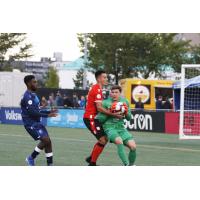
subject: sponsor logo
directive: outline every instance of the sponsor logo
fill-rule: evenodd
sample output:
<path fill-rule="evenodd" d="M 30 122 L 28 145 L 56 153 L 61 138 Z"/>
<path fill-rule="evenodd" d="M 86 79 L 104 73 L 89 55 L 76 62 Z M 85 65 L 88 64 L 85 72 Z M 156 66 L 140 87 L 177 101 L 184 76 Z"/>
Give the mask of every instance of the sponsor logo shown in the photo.
<path fill-rule="evenodd" d="M 19 113 L 15 113 L 14 110 L 9 111 L 11 110 L 5 110 L 6 121 L 7 120 L 12 120 L 21 121 L 22 119 L 21 114 Z"/>
<path fill-rule="evenodd" d="M 50 118 L 50 121 L 53 122 L 57 122 L 61 121 L 61 115 L 59 114 L 55 117 Z"/>
<path fill-rule="evenodd" d="M 138 130 L 152 130 L 153 128 L 153 123 L 151 115 L 147 114 L 134 114 L 136 115 L 131 115 L 131 120 L 129 121 L 125 120 L 125 127 L 131 129 L 136 130 L 140 129 Z"/>
<path fill-rule="evenodd" d="M 30 105 L 32 105 L 32 100 L 29 100 L 28 103 Z"/>
<path fill-rule="evenodd" d="M 101 95 L 99 93 L 97 96 L 98 99 L 101 99 Z"/>
<path fill-rule="evenodd" d="M 146 86 L 140 85 L 138 86 L 137 86 L 133 89 L 132 93 L 132 97 L 135 102 L 138 102 L 139 100 L 140 97 L 142 99 L 140 100 L 144 103 L 145 103 L 149 100 L 150 96 L 150 92 L 148 88 Z"/>
<path fill-rule="evenodd" d="M 67 121 L 68 122 L 78 122 L 78 115 L 72 114 L 68 114 L 66 115 Z"/>

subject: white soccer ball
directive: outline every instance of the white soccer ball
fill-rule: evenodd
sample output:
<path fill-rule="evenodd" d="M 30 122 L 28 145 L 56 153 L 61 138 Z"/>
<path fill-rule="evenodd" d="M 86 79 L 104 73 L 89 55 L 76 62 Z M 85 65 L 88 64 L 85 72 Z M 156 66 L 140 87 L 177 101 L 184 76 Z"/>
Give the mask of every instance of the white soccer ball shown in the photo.
<path fill-rule="evenodd" d="M 111 111 L 114 113 L 119 112 L 123 114 L 125 113 L 126 109 L 125 105 L 126 107 L 125 103 L 121 102 L 114 102 L 111 107 Z"/>

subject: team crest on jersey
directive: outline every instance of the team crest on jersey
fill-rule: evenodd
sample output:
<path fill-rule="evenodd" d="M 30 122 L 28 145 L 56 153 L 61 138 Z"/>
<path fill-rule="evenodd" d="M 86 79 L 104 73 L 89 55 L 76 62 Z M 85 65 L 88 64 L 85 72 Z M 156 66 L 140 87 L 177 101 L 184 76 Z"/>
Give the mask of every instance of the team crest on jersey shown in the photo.
<path fill-rule="evenodd" d="M 30 105 L 32 105 L 32 100 L 29 100 L 28 103 Z"/>
<path fill-rule="evenodd" d="M 101 95 L 99 93 L 97 96 L 98 99 L 101 99 Z"/>

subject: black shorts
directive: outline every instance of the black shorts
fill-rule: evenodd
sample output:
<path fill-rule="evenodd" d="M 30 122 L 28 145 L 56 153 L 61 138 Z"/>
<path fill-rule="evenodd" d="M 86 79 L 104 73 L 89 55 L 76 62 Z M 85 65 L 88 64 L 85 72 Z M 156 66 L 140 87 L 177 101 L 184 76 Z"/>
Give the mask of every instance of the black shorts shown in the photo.
<path fill-rule="evenodd" d="M 106 135 L 101 124 L 98 119 L 91 119 L 91 120 L 87 118 L 83 118 L 83 120 L 86 126 L 90 131 L 96 138 L 98 141 L 101 137 L 105 136 L 106 136 Z"/>

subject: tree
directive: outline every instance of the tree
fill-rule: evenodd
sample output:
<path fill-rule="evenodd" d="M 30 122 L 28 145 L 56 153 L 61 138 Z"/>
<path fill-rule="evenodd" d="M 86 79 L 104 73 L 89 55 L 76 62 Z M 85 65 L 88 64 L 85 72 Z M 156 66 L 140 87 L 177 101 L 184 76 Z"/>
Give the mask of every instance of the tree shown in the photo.
<path fill-rule="evenodd" d="M 192 47 L 192 50 L 190 55 L 192 60 L 192 63 L 195 64 L 200 64 L 200 45 L 196 45 Z"/>
<path fill-rule="evenodd" d="M 153 74 L 154 74 L 158 77 L 162 77 L 162 72 L 165 71 L 166 66 L 170 66 L 172 68 L 176 71 L 180 71 L 180 64 L 188 62 L 188 58 L 187 53 L 190 49 L 189 41 L 174 40 L 177 34 L 161 34 L 157 33 L 153 34 L 141 33 L 94 33 L 92 34 L 88 34 L 88 55 L 89 59 L 90 67 L 94 68 L 95 70 L 102 67 L 106 70 L 108 74 L 114 74 L 116 78 L 116 83 L 118 78 L 133 77 L 140 77 L 147 78 Z M 81 50 L 84 51 L 84 34 L 78 34 L 78 38 L 81 46 Z"/>
<path fill-rule="evenodd" d="M 48 70 L 45 86 L 48 88 L 59 88 L 59 78 L 57 74 L 57 70 L 52 67 L 50 67 L 49 72 Z"/>
<path fill-rule="evenodd" d="M 73 81 L 75 85 L 74 89 L 82 89 L 83 85 L 83 81 L 84 69 L 82 68 L 80 68 L 77 72 L 75 80 L 73 77 Z"/>
<path fill-rule="evenodd" d="M 26 37 L 26 33 L 0 33 L 0 69 L 1 71 L 4 70 L 9 67 L 9 63 L 15 60 L 19 60 L 25 58 L 31 57 L 32 55 L 30 51 L 30 50 L 32 46 L 31 44 L 25 43 Z M 6 66 L 5 69 L 4 68 L 4 66 Z"/>

